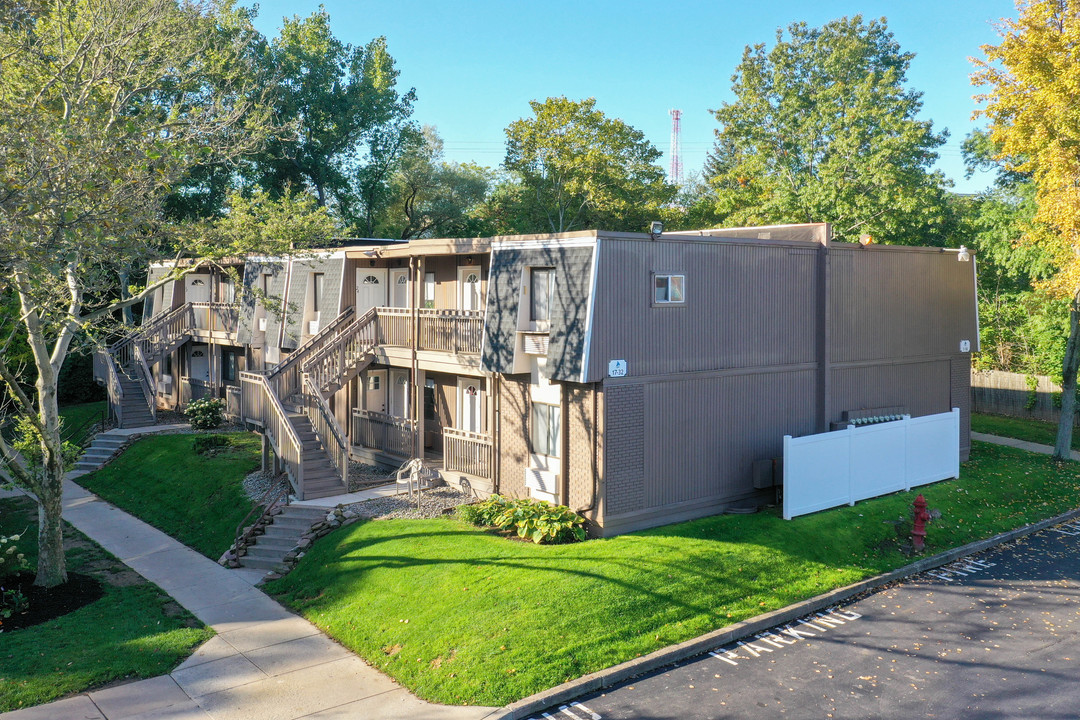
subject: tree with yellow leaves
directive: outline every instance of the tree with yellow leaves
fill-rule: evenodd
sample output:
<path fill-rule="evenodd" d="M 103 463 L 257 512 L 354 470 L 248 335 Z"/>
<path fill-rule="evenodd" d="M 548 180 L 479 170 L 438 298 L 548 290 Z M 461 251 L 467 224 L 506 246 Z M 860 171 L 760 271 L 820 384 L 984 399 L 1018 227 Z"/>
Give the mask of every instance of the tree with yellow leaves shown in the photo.
<path fill-rule="evenodd" d="M 1039 244 L 1053 256 L 1058 271 L 1045 284 L 1047 289 L 1071 301 L 1070 333 L 1063 361 L 1062 412 L 1054 455 L 1065 460 L 1069 455 L 1076 404 L 1077 370 L 1080 360 L 1080 0 L 1017 0 L 1018 19 L 1003 19 L 999 27 L 1001 44 L 983 46 L 986 60 L 974 60 L 977 70 L 972 77 L 974 84 L 988 86 L 990 92 L 977 98 L 986 104 L 981 113 L 991 120 L 991 138 L 1000 148 L 1000 157 L 1017 170 L 1029 173 L 1035 182 L 1037 212 L 1025 235 L 1025 241 Z"/>

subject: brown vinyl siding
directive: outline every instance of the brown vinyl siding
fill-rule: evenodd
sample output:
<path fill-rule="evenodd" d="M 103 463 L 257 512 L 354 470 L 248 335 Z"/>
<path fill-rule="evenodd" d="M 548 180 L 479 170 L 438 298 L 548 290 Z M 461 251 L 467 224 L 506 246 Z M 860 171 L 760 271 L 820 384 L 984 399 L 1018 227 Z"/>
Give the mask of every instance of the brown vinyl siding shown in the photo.
<path fill-rule="evenodd" d="M 745 244 L 732 241 L 700 242 L 631 241 L 601 239 L 587 380 L 593 381 L 607 377 L 609 360 L 626 359 L 630 376 L 641 376 L 766 365 L 775 366 L 814 362 L 815 356 L 816 247 L 775 244 Z M 666 306 L 652 306 L 652 277 L 654 273 L 685 275 L 685 303 Z"/>
<path fill-rule="evenodd" d="M 853 410 L 902 406 L 914 417 L 946 412 L 951 409 L 951 364 L 949 358 L 910 362 L 899 362 L 847 367 L 833 367 L 832 372 L 832 422 L 840 421 L 845 410 Z"/>

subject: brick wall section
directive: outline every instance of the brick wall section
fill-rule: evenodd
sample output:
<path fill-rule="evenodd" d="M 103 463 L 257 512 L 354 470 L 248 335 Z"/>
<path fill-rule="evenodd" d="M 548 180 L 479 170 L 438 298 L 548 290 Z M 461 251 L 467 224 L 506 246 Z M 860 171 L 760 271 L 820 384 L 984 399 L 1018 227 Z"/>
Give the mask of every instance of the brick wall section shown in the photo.
<path fill-rule="evenodd" d="M 598 392 L 600 386 L 565 383 L 562 387 L 567 394 L 569 413 L 564 422 L 569 441 L 568 471 L 569 479 L 569 507 L 576 511 L 583 511 L 592 504 L 593 510 L 583 513 L 591 519 L 596 519 L 598 502 L 594 495 L 599 490 L 594 488 L 594 470 L 599 475 L 603 460 L 597 456 L 596 445 L 598 416 L 602 416 L 602 393 Z M 597 406 L 594 410 L 594 399 Z"/>
<path fill-rule="evenodd" d="M 644 385 L 620 385 L 605 389 L 604 436 L 605 440 L 604 491 L 604 515 L 609 516 L 643 509 L 645 505 L 644 496 Z"/>
<path fill-rule="evenodd" d="M 496 492 L 511 497 L 528 497 L 528 491 L 524 483 L 524 472 L 528 465 L 529 455 L 528 425 L 529 407 L 529 381 L 527 377 L 523 381 L 510 376 L 497 376 L 500 387 L 499 408 L 499 456 L 497 460 L 499 471 L 499 482 Z"/>
<path fill-rule="evenodd" d="M 967 461 L 970 455 L 971 441 L 971 406 L 972 402 L 971 383 L 971 360 L 969 354 L 959 354 L 954 356 L 951 361 L 951 407 L 957 407 L 960 411 L 960 458 L 962 462 Z"/>

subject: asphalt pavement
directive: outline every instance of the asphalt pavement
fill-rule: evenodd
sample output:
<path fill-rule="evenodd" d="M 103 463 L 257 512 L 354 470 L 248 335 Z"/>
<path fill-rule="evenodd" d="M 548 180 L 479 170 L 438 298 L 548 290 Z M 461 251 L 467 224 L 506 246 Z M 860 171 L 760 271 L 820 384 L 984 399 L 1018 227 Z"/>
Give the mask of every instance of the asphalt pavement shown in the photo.
<path fill-rule="evenodd" d="M 564 720 L 683 720 L 733 718 L 1015 718 L 1048 720 L 1080 718 L 1080 526 L 1080 520 L 1046 530 L 885 587 L 845 605 L 810 615 L 672 667 L 648 674 L 531 716 Z"/>

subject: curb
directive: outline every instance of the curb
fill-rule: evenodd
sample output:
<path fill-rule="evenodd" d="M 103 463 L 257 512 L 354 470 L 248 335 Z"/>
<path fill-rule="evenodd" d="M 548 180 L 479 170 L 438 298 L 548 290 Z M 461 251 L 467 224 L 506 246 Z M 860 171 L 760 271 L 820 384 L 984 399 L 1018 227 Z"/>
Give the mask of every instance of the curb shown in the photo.
<path fill-rule="evenodd" d="M 625 680 L 705 653 L 713 649 L 836 604 L 855 596 L 887 584 L 949 563 L 961 557 L 983 551 L 1061 523 L 1080 518 L 1080 507 L 1061 515 L 940 553 L 900 568 L 814 597 L 772 612 L 722 628 L 690 640 L 655 651 L 649 654 L 575 679 L 510 704 L 487 716 L 484 720 L 522 720 L 539 711 L 567 702 L 582 695 L 612 686 Z"/>

